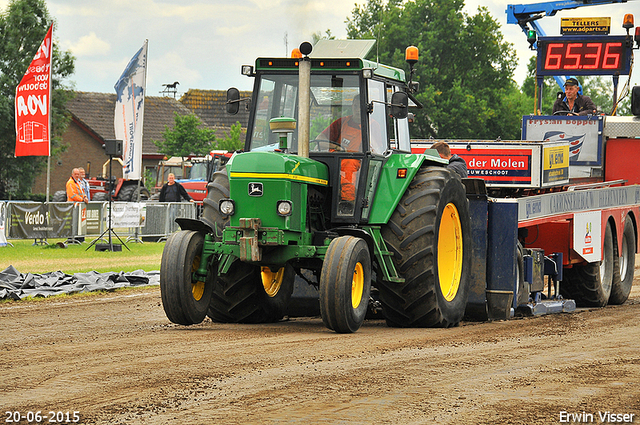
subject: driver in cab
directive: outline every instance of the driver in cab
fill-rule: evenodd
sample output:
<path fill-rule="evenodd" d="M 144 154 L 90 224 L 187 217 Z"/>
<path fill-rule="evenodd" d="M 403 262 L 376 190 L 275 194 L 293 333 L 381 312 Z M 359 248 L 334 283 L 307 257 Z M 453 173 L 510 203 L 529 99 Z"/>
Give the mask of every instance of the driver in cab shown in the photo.
<path fill-rule="evenodd" d="M 353 99 L 352 104 L 352 114 L 337 119 L 318 135 L 317 139 L 322 140 L 329 141 L 329 150 L 337 151 L 360 152 L 362 148 L 360 101 L 360 96 L 356 95 Z"/>
<path fill-rule="evenodd" d="M 352 113 L 336 120 L 318 135 L 317 140 L 327 141 L 329 146 L 329 151 L 337 151 L 358 152 L 362 152 L 362 138 L 360 104 L 360 96 L 356 95 L 353 99 L 352 104 Z M 343 159 L 341 162 L 341 199 L 345 201 L 355 201 L 357 179 L 362 162 L 358 159 Z"/>
<path fill-rule="evenodd" d="M 581 89 L 578 80 L 572 77 L 567 79 L 564 85 L 565 91 L 563 96 L 562 92 L 558 92 L 558 97 L 553 106 L 553 114 L 556 115 L 581 116 L 596 114 L 596 107 L 590 97 L 585 95 L 580 94 Z"/>

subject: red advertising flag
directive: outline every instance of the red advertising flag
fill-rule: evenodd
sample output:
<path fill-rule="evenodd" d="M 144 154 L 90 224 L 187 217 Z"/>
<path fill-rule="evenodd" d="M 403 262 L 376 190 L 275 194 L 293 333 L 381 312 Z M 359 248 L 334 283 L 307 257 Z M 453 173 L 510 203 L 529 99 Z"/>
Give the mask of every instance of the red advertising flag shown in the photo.
<path fill-rule="evenodd" d="M 49 29 L 46 36 L 16 90 L 15 103 L 16 143 L 15 156 L 50 156 L 50 123 L 51 71 L 52 41 L 53 24 Z"/>

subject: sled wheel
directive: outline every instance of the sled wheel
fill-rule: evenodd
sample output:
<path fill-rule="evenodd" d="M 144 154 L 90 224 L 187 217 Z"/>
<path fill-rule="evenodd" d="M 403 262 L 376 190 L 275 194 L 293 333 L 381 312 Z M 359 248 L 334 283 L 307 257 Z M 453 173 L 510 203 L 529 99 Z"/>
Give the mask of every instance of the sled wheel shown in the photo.
<path fill-rule="evenodd" d="M 398 274 L 406 280 L 403 284 L 395 284 L 378 281 L 377 286 L 380 292 L 380 299 L 388 325 L 400 327 L 447 327 L 457 325 L 464 315 L 468 295 L 471 254 L 471 232 L 469 211 L 465 188 L 458 176 L 442 167 L 427 167 L 418 171 L 396 208 L 388 223 L 382 227 L 381 232 L 388 248 L 393 254 L 393 260 Z"/>
<path fill-rule="evenodd" d="M 574 299 L 578 307 L 601 307 L 606 306 L 611 293 L 614 270 L 616 264 L 614 260 L 614 246 L 611 225 L 607 223 L 604 236 L 603 253 L 603 261 L 576 265 L 572 268 L 564 270 L 564 278 L 560 288 L 561 295 L 566 298 Z"/>
<path fill-rule="evenodd" d="M 614 276 L 609 300 L 609 304 L 623 304 L 628 298 L 632 288 L 635 263 L 636 247 L 635 230 L 631 219 L 628 215 L 625 219 L 621 244 L 621 249 L 620 256 L 616 255 L 616 259 L 618 263 L 618 267 L 614 268 Z"/>
<path fill-rule="evenodd" d="M 351 236 L 342 236 L 331 241 L 326 253 L 320 277 L 319 288 L 319 296 L 321 316 L 326 327 L 340 333 L 352 333 L 358 330 L 364 321 L 367 311 L 370 296 L 371 282 L 371 260 L 367 244 L 363 239 Z"/>
<path fill-rule="evenodd" d="M 218 204 L 221 199 L 230 197 L 230 186 L 228 177 L 225 168 L 213 174 L 212 181 L 207 184 L 207 195 L 203 202 L 203 210 L 200 220 L 208 225 L 214 232 L 214 240 L 218 242 L 222 240 L 222 229 L 229 224 L 229 217 L 224 216 L 220 213 Z"/>
<path fill-rule="evenodd" d="M 206 315 L 213 288 L 213 283 L 193 279 L 194 273 L 199 268 L 204 239 L 203 234 L 195 231 L 180 231 L 171 235 L 167 241 L 163 251 L 160 274 L 160 285 L 163 307 L 168 318 L 174 323 L 185 325 L 200 323 Z"/>
<path fill-rule="evenodd" d="M 226 274 L 218 276 L 209 305 L 208 314 L 212 321 L 226 323 L 265 323 L 276 322 L 284 317 L 292 293 L 295 276 L 295 270 L 288 264 L 274 271 L 268 267 L 260 267 L 248 264 L 236 259 Z"/>
<path fill-rule="evenodd" d="M 528 304 L 530 295 L 530 287 L 529 283 L 525 282 L 524 277 L 524 261 L 523 248 L 520 242 L 518 241 L 516 251 L 516 282 L 515 282 L 517 290 L 517 306 Z"/>

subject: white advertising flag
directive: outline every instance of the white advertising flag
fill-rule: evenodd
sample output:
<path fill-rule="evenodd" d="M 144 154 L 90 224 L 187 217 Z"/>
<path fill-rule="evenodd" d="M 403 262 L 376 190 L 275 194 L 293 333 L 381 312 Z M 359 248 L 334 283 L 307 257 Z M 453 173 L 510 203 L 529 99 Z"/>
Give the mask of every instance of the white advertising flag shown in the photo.
<path fill-rule="evenodd" d="M 116 139 L 122 140 L 123 152 L 123 178 L 128 179 L 142 179 L 142 154 L 143 132 L 144 101 L 146 86 L 147 40 L 142 47 L 131 60 L 120 78 L 114 87 L 117 95 L 114 120 L 115 134 Z"/>

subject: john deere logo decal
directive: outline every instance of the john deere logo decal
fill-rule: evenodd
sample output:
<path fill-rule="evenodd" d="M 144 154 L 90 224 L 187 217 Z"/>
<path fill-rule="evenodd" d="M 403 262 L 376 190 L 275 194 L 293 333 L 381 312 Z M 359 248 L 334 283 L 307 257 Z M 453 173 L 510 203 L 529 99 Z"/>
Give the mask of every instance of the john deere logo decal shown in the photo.
<path fill-rule="evenodd" d="M 249 183 L 248 186 L 248 192 L 249 196 L 259 197 L 263 196 L 263 184 L 261 183 Z"/>

